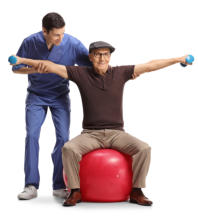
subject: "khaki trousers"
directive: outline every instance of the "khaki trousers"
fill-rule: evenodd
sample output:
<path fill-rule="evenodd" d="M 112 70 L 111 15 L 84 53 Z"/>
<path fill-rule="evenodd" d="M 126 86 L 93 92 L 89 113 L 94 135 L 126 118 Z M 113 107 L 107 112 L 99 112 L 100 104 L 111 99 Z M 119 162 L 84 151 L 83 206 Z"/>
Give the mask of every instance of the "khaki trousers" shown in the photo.
<path fill-rule="evenodd" d="M 133 179 L 132 183 L 134 188 L 145 188 L 145 182 L 149 167 L 150 163 L 150 154 L 151 149 L 149 145 L 143 142 L 127 133 L 123 131 L 106 129 L 100 130 L 88 130 L 84 129 L 80 135 L 65 143 L 62 149 L 62 157 L 64 170 L 68 180 L 68 188 L 73 189 L 80 188 L 79 167 L 79 163 L 83 155 L 93 150 L 101 148 L 108 148 L 117 150 L 130 155 L 133 159 L 132 169 L 133 171 Z"/>

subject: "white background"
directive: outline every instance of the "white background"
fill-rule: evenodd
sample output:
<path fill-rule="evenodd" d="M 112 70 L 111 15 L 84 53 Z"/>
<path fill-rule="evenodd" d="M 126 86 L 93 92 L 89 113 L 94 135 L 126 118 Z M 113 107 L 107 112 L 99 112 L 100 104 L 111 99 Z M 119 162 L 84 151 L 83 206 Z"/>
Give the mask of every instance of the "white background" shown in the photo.
<path fill-rule="evenodd" d="M 48 1 L 36 0 L 32 1 L 18 0 L 0 1 L 0 17 L 1 25 L 0 38 L 1 46 L 0 115 L 1 152 L 0 157 L 0 217 L 33 217 L 37 216 L 54 217 L 99 217 L 103 216 L 119 217 L 123 216 L 140 217 L 168 217 L 172 216 L 197 217 L 197 201 L 198 190 L 197 185 L 198 181 L 197 170 L 198 163 L 197 156 L 198 139 L 197 134 L 198 124 L 198 105 L 197 101 L 198 89 L 198 69 L 196 60 L 198 56 L 198 40 L 197 23 L 198 17 L 196 0 L 116 0 L 112 1 L 102 0 L 60 0 Z M 119 65 L 143 63 L 154 59 L 176 57 L 192 53 L 195 57 L 195 63 L 191 66 L 183 68 L 178 64 L 159 71 L 153 72 L 143 75 L 135 80 L 127 82 L 124 92 L 124 100 L 123 104 L 124 110 L 125 130 L 131 134 L 149 143 L 152 148 L 152 160 L 147 180 L 147 187 L 144 192 L 154 203 L 152 207 L 144 207 L 126 203 L 82 203 L 72 208 L 63 208 L 60 201 L 52 197 L 52 169 L 51 154 L 55 141 L 55 133 L 51 118 L 50 112 L 42 128 L 40 142 L 40 160 L 39 164 L 41 177 L 41 183 L 37 198 L 30 201 L 17 201 L 17 194 L 23 189 L 24 181 L 23 165 L 24 161 L 25 119 L 25 102 L 27 83 L 27 76 L 13 74 L 7 60 L 8 56 L 16 53 L 23 39 L 33 33 L 40 31 L 42 17 L 49 12 L 58 12 L 63 16 L 66 22 L 66 32 L 80 39 L 87 47 L 92 41 L 103 40 L 112 44 L 116 49 L 112 56 L 111 65 Z M 82 112 L 81 100 L 76 85 L 71 83 L 71 89 L 72 110 L 71 117 L 71 138 L 79 134 L 81 130 Z"/>

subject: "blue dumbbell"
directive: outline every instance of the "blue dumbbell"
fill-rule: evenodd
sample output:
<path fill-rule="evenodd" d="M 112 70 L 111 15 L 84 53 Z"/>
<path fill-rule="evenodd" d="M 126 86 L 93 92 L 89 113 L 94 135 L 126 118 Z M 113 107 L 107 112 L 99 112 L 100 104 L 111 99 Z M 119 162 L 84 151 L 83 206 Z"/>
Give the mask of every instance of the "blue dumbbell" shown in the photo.
<path fill-rule="evenodd" d="M 17 58 L 14 56 L 10 56 L 8 59 L 8 60 L 10 63 L 11 64 L 16 64 L 17 62 Z"/>
<path fill-rule="evenodd" d="M 192 55 L 188 55 L 185 60 L 188 64 L 190 64 L 194 61 L 194 57 Z M 180 62 L 181 66 L 186 67 L 188 65 L 181 63 Z"/>

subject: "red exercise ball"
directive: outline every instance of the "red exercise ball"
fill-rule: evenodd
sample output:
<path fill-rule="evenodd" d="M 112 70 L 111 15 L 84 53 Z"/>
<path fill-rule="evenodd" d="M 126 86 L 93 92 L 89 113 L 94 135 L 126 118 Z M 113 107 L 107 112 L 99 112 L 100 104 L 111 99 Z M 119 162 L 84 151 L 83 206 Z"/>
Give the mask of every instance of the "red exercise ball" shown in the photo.
<path fill-rule="evenodd" d="M 98 149 L 85 154 L 80 162 L 80 187 L 83 201 L 94 202 L 113 202 L 124 201 L 128 200 L 130 192 L 132 188 L 132 158 L 128 155 L 122 153 L 116 150 L 110 149 Z"/>

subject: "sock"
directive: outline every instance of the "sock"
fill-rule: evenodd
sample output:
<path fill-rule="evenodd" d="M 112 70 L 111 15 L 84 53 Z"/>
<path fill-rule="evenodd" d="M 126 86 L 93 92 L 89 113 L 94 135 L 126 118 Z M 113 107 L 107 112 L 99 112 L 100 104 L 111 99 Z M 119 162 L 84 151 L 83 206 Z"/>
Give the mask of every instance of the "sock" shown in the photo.
<path fill-rule="evenodd" d="M 78 191 L 79 193 L 80 189 L 81 188 L 75 188 L 77 189 L 71 189 L 71 194 L 74 194 L 72 193 Z"/>

